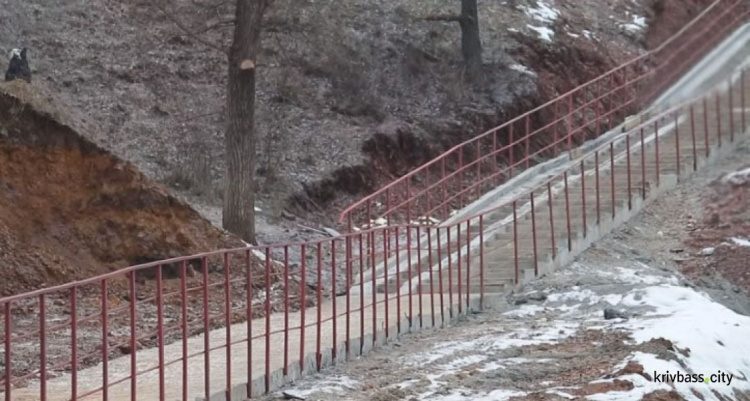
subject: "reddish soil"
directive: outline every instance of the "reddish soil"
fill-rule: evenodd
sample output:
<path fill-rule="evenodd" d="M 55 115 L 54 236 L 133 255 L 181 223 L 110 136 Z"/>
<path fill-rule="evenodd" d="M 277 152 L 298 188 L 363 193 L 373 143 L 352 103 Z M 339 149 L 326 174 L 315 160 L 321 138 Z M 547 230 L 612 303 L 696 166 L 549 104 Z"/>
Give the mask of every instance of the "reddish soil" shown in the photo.
<path fill-rule="evenodd" d="M 692 232 L 688 245 L 692 247 L 691 254 L 700 254 L 703 249 L 714 248 L 713 254 L 693 259 L 686 266 L 684 272 L 693 277 L 709 276 L 718 274 L 750 295 L 750 269 L 748 269 L 748 260 L 750 260 L 750 246 L 742 246 L 734 242 L 731 238 L 746 239 L 750 236 L 750 175 L 736 175 L 732 180 L 727 175 L 716 180 L 707 189 L 703 195 L 705 209 L 702 221 L 697 224 Z"/>
<path fill-rule="evenodd" d="M 21 99 L 35 96 L 24 83 L 14 82 L 0 90 L 0 124 L 3 134 L 0 138 L 0 250 L 3 262 L 0 268 L 0 295 L 8 295 L 83 279 L 131 265 L 224 248 L 243 247 L 242 242 L 219 231 L 190 207 L 170 194 L 162 187 L 150 181 L 130 164 L 121 160 L 87 140 L 65 125 Z"/>
<path fill-rule="evenodd" d="M 362 149 L 368 159 L 365 166 L 348 167 L 337 170 L 331 177 L 306 187 L 305 193 L 291 197 L 291 209 L 302 209 L 299 213 L 312 214 L 325 223 L 331 224 L 330 210 L 339 212 L 364 194 L 375 190 L 404 175 L 454 146 L 555 98 L 637 56 L 638 50 L 655 48 L 682 28 L 710 4 L 713 0 L 651 0 L 648 4 L 649 26 L 642 40 L 641 49 L 615 41 L 592 42 L 559 35 L 554 46 L 549 46 L 535 38 L 518 33 L 512 37 L 521 45 L 509 53 L 538 74 L 537 92 L 534 96 L 518 97 L 508 106 L 494 113 L 471 110 L 463 114 L 461 124 L 429 126 L 430 138 L 426 138 L 404 129 L 395 129 L 385 134 L 377 134 L 365 142 Z M 529 146 L 532 153 L 548 146 L 554 133 L 550 130 L 534 137 Z M 461 179 L 444 184 L 448 192 L 460 192 L 476 178 L 468 174 Z M 530 121 L 531 130 L 535 130 L 550 124 L 555 117 L 550 113 L 543 116 L 535 114 Z M 631 108 L 614 114 L 608 125 L 613 127 L 635 110 Z M 488 72 L 482 82 L 477 84 L 474 90 L 480 92 L 492 86 L 492 74 Z M 592 121 L 578 142 L 600 134 Z M 574 116 L 578 124 L 593 120 L 592 116 L 581 115 Z M 580 23 L 583 17 L 569 15 L 565 23 Z M 413 192 L 419 192 L 420 178 L 415 178 L 411 184 Z M 472 162 L 473 152 L 467 152 L 463 158 L 464 165 Z M 524 132 L 526 123 L 521 121 L 514 128 L 514 132 Z M 354 215 L 359 224 L 366 223 L 365 213 Z M 624 92 L 613 96 L 612 100 L 617 102 L 618 97 L 633 96 Z M 609 99 L 603 99 L 603 108 L 607 109 Z M 522 154 L 527 149 L 518 149 L 516 154 Z M 535 164 L 544 160 L 540 158 L 530 163 Z M 456 170 L 458 166 L 449 166 L 448 170 Z M 552 156 L 550 151 L 544 158 Z M 620 86 L 624 82 L 614 82 Z M 446 163 L 456 163 L 458 159 Z M 422 177 L 429 180 L 435 177 Z"/>
<path fill-rule="evenodd" d="M 77 299 L 79 366 L 84 367 L 101 361 L 103 304 L 109 309 L 107 335 L 111 358 L 130 351 L 130 275 L 115 273 L 126 266 L 221 249 L 245 247 L 242 241 L 215 228 L 190 207 L 144 176 L 131 165 L 88 141 L 64 123 L 65 115 L 48 96 L 35 92 L 23 82 L 0 85 L 0 261 L 0 296 L 6 296 L 112 273 L 116 276 L 107 281 L 105 302 L 99 281 L 77 288 Z M 191 335 L 226 324 L 227 316 L 233 323 L 246 320 L 248 298 L 253 303 L 251 314 L 255 317 L 263 315 L 266 296 L 269 288 L 274 311 L 284 306 L 279 295 L 284 291 L 276 282 L 282 278 L 277 264 L 272 264 L 271 283 L 266 283 L 265 266 L 250 252 L 240 249 L 228 258 L 230 270 L 225 273 L 223 256 L 208 256 L 204 265 L 200 259 L 187 261 L 185 272 L 188 304 L 184 316 L 190 323 L 186 332 Z M 39 369 L 39 297 L 12 302 L 13 376 L 22 376 Z M 45 300 L 50 373 L 70 369 L 71 290 L 49 292 Z M 147 347 L 156 346 L 157 286 L 155 267 L 136 272 L 135 282 L 137 346 Z M 166 343 L 181 339 L 180 264 L 163 265 L 163 304 Z M 208 295 L 209 326 L 203 324 L 203 287 Z M 293 289 L 288 307 L 294 311 L 300 306 Z M 231 295 L 230 312 L 225 307 L 227 284 Z M 293 275 L 289 282 L 298 290 L 300 281 Z M 248 292 L 248 273 L 252 275 L 252 292 Z"/>

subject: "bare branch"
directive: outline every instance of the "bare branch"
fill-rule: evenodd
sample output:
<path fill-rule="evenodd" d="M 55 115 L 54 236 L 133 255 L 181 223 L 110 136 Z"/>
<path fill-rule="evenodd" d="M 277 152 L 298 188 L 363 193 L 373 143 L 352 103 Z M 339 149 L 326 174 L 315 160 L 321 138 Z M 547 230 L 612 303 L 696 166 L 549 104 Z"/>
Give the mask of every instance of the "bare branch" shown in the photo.
<path fill-rule="evenodd" d="M 229 54 L 227 48 L 206 39 L 194 32 L 179 19 L 162 4 L 159 2 L 154 2 L 155 6 L 171 21 L 181 30 L 188 36 L 194 40 L 206 46 L 221 52 L 225 54 Z"/>
<path fill-rule="evenodd" d="M 425 21 L 434 21 L 455 22 L 461 22 L 463 18 L 462 17 L 461 15 L 431 15 L 424 18 Z"/>
<path fill-rule="evenodd" d="M 208 26 L 207 27 L 196 32 L 196 34 L 201 34 L 221 27 L 234 25 L 237 21 L 235 19 L 231 19 L 229 20 L 219 21 Z"/>

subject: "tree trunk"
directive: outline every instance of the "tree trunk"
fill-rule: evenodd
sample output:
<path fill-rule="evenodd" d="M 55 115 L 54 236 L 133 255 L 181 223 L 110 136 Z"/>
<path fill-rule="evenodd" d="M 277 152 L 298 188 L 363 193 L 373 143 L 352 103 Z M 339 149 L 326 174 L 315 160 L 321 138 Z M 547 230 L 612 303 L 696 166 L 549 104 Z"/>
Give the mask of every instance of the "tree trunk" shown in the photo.
<path fill-rule="evenodd" d="M 462 9 L 461 16 L 459 20 L 462 33 L 462 51 L 467 70 L 470 76 L 476 77 L 481 73 L 482 63 L 482 47 L 480 37 L 478 14 L 477 0 L 461 0 Z"/>
<path fill-rule="evenodd" d="M 248 243 L 257 244 L 255 237 L 255 215 L 254 208 L 255 198 L 254 177 L 256 162 L 256 138 L 254 125 L 256 72 L 257 58 L 261 48 L 260 43 L 263 14 L 272 0 L 237 0 L 235 28 L 233 42 L 228 55 L 228 76 L 225 141 L 227 160 L 227 168 L 224 195 L 222 226 L 228 231 L 239 236 Z"/>

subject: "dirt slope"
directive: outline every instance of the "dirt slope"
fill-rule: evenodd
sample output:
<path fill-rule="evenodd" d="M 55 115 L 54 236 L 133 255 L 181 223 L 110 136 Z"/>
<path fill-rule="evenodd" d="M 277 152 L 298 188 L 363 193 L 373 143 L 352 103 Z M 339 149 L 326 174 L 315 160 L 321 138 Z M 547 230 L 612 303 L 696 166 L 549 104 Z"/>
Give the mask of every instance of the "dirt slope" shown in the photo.
<path fill-rule="evenodd" d="M 242 243 L 218 230 L 187 205 L 137 171 L 131 163 L 123 161 L 85 138 L 61 121 L 65 112 L 54 106 L 54 101 L 21 81 L 0 85 L 0 261 L 0 296 L 84 278 L 129 265 L 227 247 L 240 247 Z"/>
<path fill-rule="evenodd" d="M 485 63 L 485 81 L 469 86 L 462 81 L 458 25 L 423 21 L 426 15 L 457 12 L 459 3 L 430 0 L 356 0 L 346 1 L 278 0 L 269 14 L 259 85 L 260 166 L 261 210 L 274 218 L 284 206 L 299 206 L 300 214 L 316 213 L 327 220 L 348 201 L 402 174 L 448 147 L 578 85 L 668 37 L 711 0 L 526 0 L 479 2 Z M 148 176 L 163 181 L 208 211 L 220 205 L 224 153 L 222 140 L 225 64 L 224 56 L 189 39 L 149 2 L 100 0 L 0 0 L 0 51 L 27 45 L 37 82 L 48 86 L 76 111 L 76 121 L 93 126 L 91 139 L 133 163 Z M 197 32 L 226 20 L 232 9 L 219 8 L 197 13 L 192 1 L 173 1 L 173 13 Z M 276 233 L 260 228 L 261 241 L 275 242 L 294 234 Z M 208 40 L 225 40 L 229 32 L 225 29 L 207 33 Z M 550 29 L 554 34 L 548 42 L 531 27 Z M 560 13 L 551 19 L 549 9 Z"/>

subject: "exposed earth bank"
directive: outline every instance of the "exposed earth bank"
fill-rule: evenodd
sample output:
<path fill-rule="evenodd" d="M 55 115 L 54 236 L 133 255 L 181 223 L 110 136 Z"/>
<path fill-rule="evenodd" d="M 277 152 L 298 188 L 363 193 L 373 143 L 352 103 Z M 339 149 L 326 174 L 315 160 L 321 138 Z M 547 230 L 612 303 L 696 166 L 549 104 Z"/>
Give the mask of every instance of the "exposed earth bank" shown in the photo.
<path fill-rule="evenodd" d="M 20 81 L 0 85 L 0 223 L 0 296 L 8 295 L 83 279 L 128 266 L 223 248 L 236 248 L 244 246 L 241 241 L 215 228 L 188 205 L 138 171 L 131 163 L 122 160 L 88 140 L 65 123 L 67 111 L 55 103 L 54 99 Z"/>
<path fill-rule="evenodd" d="M 318 234 L 300 228 L 297 221 L 277 220 L 284 208 L 301 215 L 302 219 L 329 223 L 346 204 L 456 144 L 564 92 L 664 41 L 712 1 L 708 0 L 558 0 L 479 2 L 484 56 L 484 79 L 471 85 L 462 80 L 459 30 L 457 24 L 425 21 L 426 16 L 456 13 L 459 2 L 423 0 L 363 0 L 341 1 L 278 0 L 269 12 L 259 80 L 259 180 L 261 217 L 258 229 L 262 243 L 307 239 Z M 175 17 L 210 41 L 227 43 L 232 12 L 230 2 L 198 12 L 194 2 L 172 2 L 167 16 L 150 2 L 97 0 L 29 1 L 0 0 L 0 52 L 27 45 L 37 86 L 47 86 L 73 110 L 74 126 L 90 126 L 89 139 L 138 166 L 147 176 L 170 185 L 216 224 L 218 220 L 224 167 L 223 122 L 225 56 L 193 40 L 174 25 Z"/>

